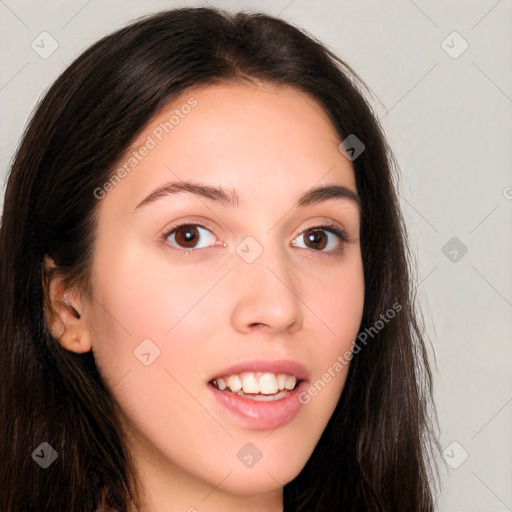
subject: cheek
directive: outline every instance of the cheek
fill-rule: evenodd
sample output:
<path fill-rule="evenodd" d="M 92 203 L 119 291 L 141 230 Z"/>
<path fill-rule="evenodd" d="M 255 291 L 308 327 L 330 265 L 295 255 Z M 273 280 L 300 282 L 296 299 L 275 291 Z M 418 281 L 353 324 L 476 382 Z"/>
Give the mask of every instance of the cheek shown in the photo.
<path fill-rule="evenodd" d="M 316 328 L 321 331 L 313 334 L 314 346 L 310 346 L 310 350 L 314 349 L 310 354 L 311 361 L 315 361 L 315 377 L 316 381 L 311 383 L 316 389 L 311 392 L 320 409 L 333 411 L 340 396 L 345 382 L 352 356 L 351 351 L 358 334 L 363 312 L 365 288 L 362 262 L 358 254 L 354 254 L 353 259 L 349 260 L 344 268 L 324 277 L 323 281 L 314 285 L 310 282 L 307 303 L 320 321 L 315 321 Z"/>
<path fill-rule="evenodd" d="M 321 281 L 314 283 L 309 283 L 309 291 L 310 301 L 314 306 L 319 318 L 324 325 L 325 336 L 321 338 L 326 341 L 321 354 L 332 355 L 333 351 L 346 350 L 356 338 L 362 317 L 364 302 L 364 276 L 362 263 L 359 251 L 356 251 L 343 266 L 330 272 L 326 272 Z"/>
<path fill-rule="evenodd" d="M 205 366 L 201 353 L 204 343 L 216 331 L 211 325 L 215 316 L 213 308 L 219 306 L 216 293 L 207 293 L 216 279 L 209 270 L 209 278 L 188 272 L 184 278 L 183 269 L 174 270 L 168 265 L 162 265 L 156 258 L 151 261 L 125 259 L 110 265 L 98 266 L 95 276 L 95 314 L 92 328 L 93 348 L 98 368 L 131 424 L 155 443 L 162 443 L 162 451 L 170 450 L 174 457 L 180 458 L 184 450 L 192 461 L 199 448 L 192 443 L 184 443 L 183 434 L 190 432 L 191 425 L 208 425 L 204 411 L 193 398 L 205 390 L 205 383 L 201 378 L 199 369 Z M 179 439 L 177 443 L 170 443 L 169 439 Z M 202 439 L 204 433 L 196 439 Z"/>
<path fill-rule="evenodd" d="M 125 258 L 96 267 L 94 287 L 98 304 L 105 314 L 107 323 L 115 322 L 132 340 L 150 338 L 160 339 L 168 334 L 206 290 L 211 277 L 207 280 L 190 272 L 185 273 L 179 267 L 175 268 L 158 258 L 145 258 L 136 254 L 130 254 Z"/>
<path fill-rule="evenodd" d="M 343 343 L 348 335 L 358 330 L 362 315 L 364 300 L 364 279 L 361 271 L 354 271 L 340 277 L 332 279 L 328 286 L 324 287 L 322 291 L 317 297 L 318 308 L 323 314 L 322 318 L 331 334 L 331 339 L 338 339 L 339 343 Z"/>
<path fill-rule="evenodd" d="M 93 303 L 94 317 L 92 323 L 93 348 L 98 366 L 109 382 L 114 384 L 129 371 L 132 381 L 141 372 L 154 368 L 169 369 L 176 377 L 198 375 L 197 358 L 198 351 L 215 330 L 213 324 L 220 321 L 218 311 L 224 307 L 217 290 L 211 288 L 229 270 L 229 266 L 206 265 L 194 267 L 194 271 L 172 266 L 164 255 L 147 255 L 128 249 L 119 253 L 125 256 L 114 261 L 104 258 L 94 267 L 93 278 L 94 299 Z M 146 386 L 158 388 L 156 381 L 145 381 Z"/>

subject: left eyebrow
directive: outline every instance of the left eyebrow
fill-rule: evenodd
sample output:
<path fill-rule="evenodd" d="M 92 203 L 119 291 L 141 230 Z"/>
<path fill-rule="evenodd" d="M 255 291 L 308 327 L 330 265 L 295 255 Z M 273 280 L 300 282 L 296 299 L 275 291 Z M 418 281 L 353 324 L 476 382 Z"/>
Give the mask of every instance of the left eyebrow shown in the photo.
<path fill-rule="evenodd" d="M 171 196 L 183 192 L 218 202 L 224 205 L 229 205 L 235 207 L 239 206 L 239 197 L 235 189 L 216 186 L 206 185 L 189 180 L 168 183 L 154 190 L 135 207 L 134 211 L 161 198 Z M 361 200 L 358 194 L 349 188 L 344 186 L 331 184 L 333 185 L 328 185 L 315 187 L 305 192 L 298 200 L 296 206 L 299 207 L 305 207 L 333 199 L 339 199 L 349 201 L 355 203 L 359 210 L 361 210 Z"/>
<path fill-rule="evenodd" d="M 321 202 L 332 199 L 339 199 L 346 200 L 355 203 L 359 210 L 361 212 L 362 203 L 359 195 L 354 191 L 348 187 L 337 185 L 329 185 L 325 186 L 319 186 L 311 189 L 301 196 L 297 203 L 297 207 L 304 207 L 320 203 Z"/>

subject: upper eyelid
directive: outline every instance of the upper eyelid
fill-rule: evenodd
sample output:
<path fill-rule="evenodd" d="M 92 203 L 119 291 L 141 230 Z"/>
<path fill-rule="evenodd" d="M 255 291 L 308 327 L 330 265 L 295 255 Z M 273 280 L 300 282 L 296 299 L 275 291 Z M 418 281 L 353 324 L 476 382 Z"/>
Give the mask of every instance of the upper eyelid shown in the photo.
<path fill-rule="evenodd" d="M 167 236 L 175 230 L 181 227 L 188 226 L 196 226 L 201 227 L 208 230 L 213 233 L 214 233 L 215 228 L 201 221 L 184 221 L 177 224 L 173 224 L 172 227 L 168 227 L 164 228 L 161 232 Z M 346 234 L 346 230 L 342 223 L 338 221 L 329 220 L 322 222 L 320 221 L 312 224 L 307 227 L 301 229 L 297 236 L 301 234 L 305 231 L 311 229 L 319 229 L 331 227 L 335 227 Z"/>
<path fill-rule="evenodd" d="M 175 230 L 181 227 L 186 226 L 197 226 L 208 230 L 214 234 L 215 228 L 206 222 L 200 221 L 195 221 L 187 221 L 179 222 L 179 220 L 177 224 L 174 223 L 169 227 L 166 226 L 161 232 L 162 235 L 168 236 Z"/>

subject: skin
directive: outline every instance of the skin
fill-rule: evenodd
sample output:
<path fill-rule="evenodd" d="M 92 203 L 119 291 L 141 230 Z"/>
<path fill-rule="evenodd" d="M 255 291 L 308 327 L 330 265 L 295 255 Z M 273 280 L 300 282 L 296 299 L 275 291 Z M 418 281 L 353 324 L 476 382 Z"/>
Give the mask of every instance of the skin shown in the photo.
<path fill-rule="evenodd" d="M 192 88 L 158 114 L 132 145 L 138 149 L 160 123 L 168 120 L 173 111 L 193 96 L 198 103 L 100 202 L 91 278 L 91 294 L 81 295 L 51 284 L 56 313 L 50 323 L 65 347 L 76 352 L 94 351 L 97 365 L 120 407 L 120 418 L 141 479 L 144 510 L 222 512 L 239 511 L 282 511 L 282 487 L 298 475 L 313 451 L 341 395 L 349 367 L 345 368 L 287 424 L 272 431 L 249 429 L 211 398 L 206 382 L 235 361 L 259 357 L 298 360 L 305 365 L 314 384 L 344 351 L 351 349 L 361 321 L 364 295 L 363 270 L 359 239 L 360 214 L 354 202 L 337 198 L 300 208 L 295 205 L 301 195 L 314 186 L 336 184 L 356 191 L 353 167 L 337 148 L 341 141 L 323 109 L 313 99 L 287 86 L 223 84 Z M 163 197 L 133 211 L 158 186 L 181 179 L 234 188 L 241 199 L 236 207 L 186 193 Z M 190 250 L 164 235 L 180 223 L 205 223 L 209 230 L 199 232 L 197 253 L 184 254 L 177 249 Z M 323 231 L 319 234 L 331 244 L 320 250 L 308 245 L 303 232 L 333 221 L 348 234 L 346 243 Z M 250 265 L 235 252 L 237 245 L 250 234 L 260 245 L 264 252 Z M 161 353 L 148 367 L 141 363 L 133 352 L 148 337 Z M 237 457 L 238 451 L 249 441 L 264 455 L 251 469 L 244 466 Z M 80 319 L 71 314 L 69 305 L 79 311 Z"/>

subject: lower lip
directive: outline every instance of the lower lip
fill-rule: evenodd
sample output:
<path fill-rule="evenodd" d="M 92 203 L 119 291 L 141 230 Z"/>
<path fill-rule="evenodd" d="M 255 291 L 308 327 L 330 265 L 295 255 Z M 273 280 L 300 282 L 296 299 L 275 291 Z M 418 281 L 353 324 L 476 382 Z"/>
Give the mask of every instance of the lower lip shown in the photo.
<path fill-rule="evenodd" d="M 210 384 L 207 384 L 214 397 L 225 409 L 229 411 L 242 422 L 243 425 L 254 430 L 272 430 L 285 425 L 292 421 L 298 413 L 303 405 L 298 399 L 299 393 L 307 387 L 307 383 L 303 380 L 294 390 L 289 392 L 287 396 L 279 400 L 271 401 L 257 401 L 246 398 L 231 392 L 221 391 Z"/>

